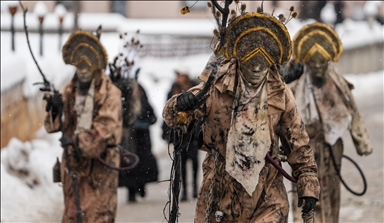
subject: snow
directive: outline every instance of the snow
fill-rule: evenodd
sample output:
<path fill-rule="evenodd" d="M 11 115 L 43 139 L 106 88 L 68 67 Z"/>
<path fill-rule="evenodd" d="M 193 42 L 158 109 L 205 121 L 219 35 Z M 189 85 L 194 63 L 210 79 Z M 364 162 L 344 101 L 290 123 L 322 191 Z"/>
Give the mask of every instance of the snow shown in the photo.
<path fill-rule="evenodd" d="M 61 158 L 62 149 L 58 140 L 61 133 L 49 134 L 42 127 L 32 141 L 23 143 L 16 139 L 12 139 L 6 147 L 1 150 L 1 216 L 2 222 L 59 222 L 63 211 L 63 200 L 62 189 L 59 184 L 52 183 L 52 169 L 57 157 Z M 138 81 L 146 91 L 150 103 L 153 107 L 158 120 L 150 129 L 154 154 L 161 154 L 166 146 L 165 141 L 161 139 L 162 110 L 166 100 L 166 96 L 175 77 L 174 68 L 187 66 L 193 78 L 197 78 L 209 58 L 209 53 L 185 57 L 171 58 L 160 58 L 148 57 L 140 59 L 141 69 Z M 171 35 L 182 34 L 211 35 L 216 23 L 205 20 L 180 21 L 176 20 L 122 20 L 118 15 L 84 14 L 80 15 L 80 25 L 95 30 L 103 18 L 106 29 L 116 28 L 121 32 L 135 33 L 138 28 L 143 33 L 159 34 L 164 33 Z M 15 36 L 15 43 L 16 52 L 12 52 L 10 45 L 11 38 L 9 32 L 1 32 L 1 91 L 11 88 L 15 83 L 25 79 L 24 92 L 27 96 L 33 96 L 39 89 L 31 83 L 41 82 L 42 79 L 29 53 L 24 33 L 17 32 Z M 44 34 L 44 56 L 39 56 L 39 36 L 35 33 L 30 33 L 31 46 L 37 60 L 47 78 L 58 87 L 69 81 L 75 71 L 74 67 L 63 63 L 59 49 L 57 34 Z M 340 35 L 345 49 L 383 41 L 383 27 L 376 24 L 373 30 L 369 30 L 366 22 L 356 22 L 347 20 L 336 29 Z M 358 97 L 364 97 L 382 94 L 384 71 L 380 71 L 367 74 L 348 74 L 344 77 L 355 85 L 354 95 Z M 120 43 L 118 33 L 103 33 L 100 40 L 108 52 L 110 63 L 118 52 Z M 301 21 L 293 19 L 286 25 L 292 37 L 303 25 L 313 23 L 313 20 Z M 57 26 L 57 15 L 47 14 L 45 24 L 47 28 Z M 70 29 L 73 15 L 69 13 L 65 15 L 64 26 Z M 16 174 L 17 170 L 28 169 L 30 174 L 26 178 Z M 22 18 L 18 12 L 15 19 L 15 26 L 22 27 Z M 1 13 L 1 25 L 11 23 L 2 21 L 6 13 Z M 37 17 L 34 25 L 32 20 L 28 26 L 37 26 Z M 63 34 L 63 45 L 67 38 L 69 34 Z M 13 166 L 15 170 L 10 170 L 8 166 Z M 29 13 L 30 18 L 37 15 Z M 21 154 L 26 157 L 21 159 Z M 38 186 L 33 182 L 39 182 Z"/>
<path fill-rule="evenodd" d="M 3 78 L 3 75 L 1 77 L 1 89 L 5 90 L 10 88 L 14 86 L 15 84 L 20 82 L 26 78 L 27 74 L 27 70 L 25 66 L 20 66 L 20 64 L 25 64 L 24 56 L 15 52 L 8 52 L 7 54 L 3 54 L 3 52 L 0 53 L 3 55 L 7 55 L 7 66 L 4 66 L 3 59 L 6 57 L 1 57 L 1 74 L 12 74 L 13 75 L 8 75 L 7 78 Z M 4 47 L 3 48 L 2 46 L 1 51 L 3 51 Z"/>
<path fill-rule="evenodd" d="M 35 4 L 33 12 L 39 16 L 40 17 L 42 17 L 46 15 L 48 11 L 47 7 L 45 3 L 41 1 L 39 1 Z"/>
<path fill-rule="evenodd" d="M 364 4 L 364 8 L 363 9 L 367 17 L 368 16 L 375 16 L 379 13 L 379 9 L 382 3 L 381 1 L 368 1 Z"/>
<path fill-rule="evenodd" d="M 376 20 L 372 25 L 371 29 L 366 21 L 354 21 L 350 19 L 345 19 L 343 23 L 338 25 L 335 30 L 337 32 L 345 50 L 371 45 L 375 43 L 383 43 L 384 35 L 384 26 L 379 24 Z"/>
<path fill-rule="evenodd" d="M 380 71 L 366 74 L 351 74 L 343 75 L 346 79 L 348 81 L 354 85 L 353 94 L 355 98 L 368 98 L 372 96 L 375 96 L 376 94 L 381 92 L 383 95 L 383 89 L 384 89 L 383 85 L 384 81 L 384 70 Z"/>
<path fill-rule="evenodd" d="M 23 143 L 16 139 L 12 139 L 7 146 L 1 150 L 1 216 L 2 222 L 43 222 L 52 221 L 59 222 L 63 211 L 63 202 L 62 189 L 59 184 L 52 183 L 52 169 L 57 157 L 61 157 L 62 150 L 58 140 L 61 134 L 54 134 L 40 133 L 44 130 L 41 129 L 37 138 L 29 142 Z M 16 170 L 28 170 L 29 173 L 26 178 L 21 175 L 17 175 L 17 171 L 9 171 L 10 164 Z"/>
<path fill-rule="evenodd" d="M 336 15 L 334 5 L 335 4 L 331 3 L 328 2 L 323 8 L 320 13 L 320 17 L 323 22 L 327 24 L 334 24 L 334 23 L 336 20 Z"/>
<path fill-rule="evenodd" d="M 54 13 L 60 17 L 63 17 L 67 12 L 66 8 L 62 4 L 58 4 L 55 6 Z"/>
<path fill-rule="evenodd" d="M 126 21 L 122 22 L 119 28 L 119 32 L 135 32 L 138 28 L 142 34 L 161 35 L 181 35 L 206 36 L 213 36 L 213 31 L 216 27 L 215 21 L 212 19 L 190 19 L 186 20 L 180 19 L 181 20 L 165 19 L 126 19 Z"/>

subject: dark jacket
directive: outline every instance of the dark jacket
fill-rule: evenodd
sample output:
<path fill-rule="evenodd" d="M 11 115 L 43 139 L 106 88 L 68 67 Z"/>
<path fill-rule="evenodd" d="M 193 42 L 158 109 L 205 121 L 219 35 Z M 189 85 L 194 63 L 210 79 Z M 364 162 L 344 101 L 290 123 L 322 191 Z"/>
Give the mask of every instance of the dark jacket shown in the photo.
<path fill-rule="evenodd" d="M 149 126 L 154 124 L 157 120 L 152 107 L 149 103 L 145 92 L 141 85 L 139 85 L 140 92 L 141 96 L 141 107 L 142 105 L 141 113 L 131 127 L 130 135 L 132 139 L 132 145 L 137 148 L 135 150 L 140 159 L 139 164 L 133 169 L 129 171 L 120 172 L 119 177 L 119 186 L 129 186 L 133 187 L 144 184 L 150 182 L 154 182 L 158 180 L 158 171 L 157 162 L 151 151 L 151 140 L 150 135 Z M 127 164 L 122 163 L 122 167 Z"/>

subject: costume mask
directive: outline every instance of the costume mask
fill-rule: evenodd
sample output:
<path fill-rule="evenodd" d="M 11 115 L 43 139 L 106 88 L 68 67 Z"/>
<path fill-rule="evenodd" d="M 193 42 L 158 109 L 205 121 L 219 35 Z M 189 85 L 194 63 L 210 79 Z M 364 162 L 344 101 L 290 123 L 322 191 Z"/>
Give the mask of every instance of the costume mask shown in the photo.
<path fill-rule="evenodd" d="M 244 65 L 239 69 L 241 69 L 243 76 L 244 79 L 248 82 L 253 85 L 259 85 L 260 82 L 264 79 L 268 72 L 269 68 L 270 67 L 264 67 L 260 65 L 256 65 L 252 67 L 247 67 Z"/>
<path fill-rule="evenodd" d="M 77 66 L 77 70 L 76 72 L 78 79 L 81 83 L 89 83 L 94 78 L 94 74 L 95 70 L 94 68 L 85 63 L 81 63 L 81 64 Z"/>

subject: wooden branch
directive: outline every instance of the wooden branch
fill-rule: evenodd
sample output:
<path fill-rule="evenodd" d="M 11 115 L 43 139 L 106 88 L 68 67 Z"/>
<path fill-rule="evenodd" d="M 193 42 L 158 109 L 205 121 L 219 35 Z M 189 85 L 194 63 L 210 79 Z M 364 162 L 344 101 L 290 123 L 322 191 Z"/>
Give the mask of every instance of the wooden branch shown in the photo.
<path fill-rule="evenodd" d="M 24 7 L 20 0 L 19 1 L 19 3 L 23 11 L 23 13 L 24 29 L 26 36 L 27 42 L 29 49 L 29 50 L 34 61 L 41 75 L 42 75 L 45 87 L 49 87 L 50 86 L 50 82 L 47 80 L 40 67 L 35 57 L 31 48 L 30 42 L 29 40 L 29 36 L 26 23 L 26 14 L 28 10 L 29 9 L 25 8 Z"/>

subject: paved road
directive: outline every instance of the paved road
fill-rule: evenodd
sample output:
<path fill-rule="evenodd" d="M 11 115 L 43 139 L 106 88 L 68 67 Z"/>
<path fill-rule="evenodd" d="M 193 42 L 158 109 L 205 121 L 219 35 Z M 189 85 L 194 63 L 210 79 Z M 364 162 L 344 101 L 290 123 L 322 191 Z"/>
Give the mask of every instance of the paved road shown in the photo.
<path fill-rule="evenodd" d="M 360 197 L 354 195 L 349 192 L 342 186 L 342 206 L 340 214 L 340 222 L 384 222 L 383 212 L 384 208 L 383 199 L 383 184 L 384 180 L 383 173 L 383 113 L 383 94 L 381 91 L 379 94 L 373 95 L 368 98 L 356 97 L 356 101 L 365 121 L 370 137 L 374 147 L 374 152 L 370 155 L 366 157 L 362 157 L 358 156 L 354 149 L 352 141 L 349 135 L 345 134 L 344 140 L 345 148 L 345 153 L 359 163 L 365 174 L 368 184 L 368 190 L 364 196 Z M 147 196 L 143 199 L 139 197 L 137 203 L 126 203 L 127 193 L 125 189 L 119 189 L 119 207 L 117 215 L 117 222 L 168 222 L 164 219 L 163 212 L 164 206 L 168 199 L 167 191 L 169 183 L 165 182 L 166 183 L 152 184 L 147 185 Z M 362 188 L 361 180 L 355 168 L 345 160 L 343 162 L 342 173 L 349 185 L 354 189 L 358 191 Z M 190 200 L 187 202 L 180 203 L 180 213 L 179 222 L 193 222 L 193 218 L 196 200 L 191 199 L 191 191 L 189 194 Z M 171 162 L 166 153 L 158 156 L 161 180 L 169 179 L 169 173 Z M 204 151 L 199 154 L 202 161 L 204 155 Z M 288 192 L 290 188 L 290 183 L 286 183 Z M 200 171 L 199 178 L 201 182 L 202 176 Z"/>

